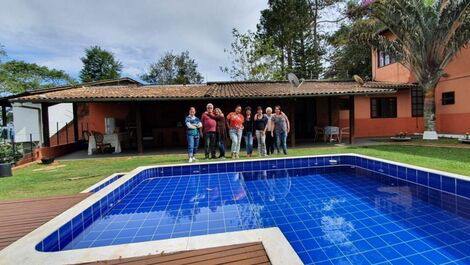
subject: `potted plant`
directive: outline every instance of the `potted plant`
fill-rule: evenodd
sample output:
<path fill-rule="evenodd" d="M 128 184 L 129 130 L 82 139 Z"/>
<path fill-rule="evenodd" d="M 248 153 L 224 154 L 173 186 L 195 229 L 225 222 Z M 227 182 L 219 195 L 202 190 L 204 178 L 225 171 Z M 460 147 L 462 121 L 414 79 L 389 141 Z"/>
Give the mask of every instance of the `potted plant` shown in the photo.
<path fill-rule="evenodd" d="M 20 157 L 21 159 L 21 154 L 13 149 L 12 145 L 8 144 L 0 144 L 0 177 L 11 176 L 12 176 L 12 164 L 14 164 Z"/>

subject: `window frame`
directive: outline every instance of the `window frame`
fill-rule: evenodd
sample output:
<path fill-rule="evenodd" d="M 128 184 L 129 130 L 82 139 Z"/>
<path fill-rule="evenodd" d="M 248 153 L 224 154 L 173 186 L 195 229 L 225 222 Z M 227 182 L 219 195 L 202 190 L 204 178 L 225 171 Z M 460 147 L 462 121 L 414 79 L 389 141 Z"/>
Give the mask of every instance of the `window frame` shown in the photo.
<path fill-rule="evenodd" d="M 422 87 L 416 86 L 418 87 L 413 87 L 410 92 L 411 94 L 411 107 L 412 117 L 424 117 L 424 91 Z"/>
<path fill-rule="evenodd" d="M 454 105 L 455 103 L 455 91 L 446 91 L 448 92 L 443 92 L 441 96 L 441 104 L 444 105 Z M 452 97 L 450 98 L 446 98 L 445 95 L 452 95 Z"/>
<path fill-rule="evenodd" d="M 386 67 L 387 66 L 396 63 L 396 59 L 391 55 L 387 53 L 380 50 L 377 50 L 377 59 L 378 57 L 377 64 L 378 68 Z"/>
<path fill-rule="evenodd" d="M 397 97 L 371 97 L 370 100 L 370 115 L 371 119 L 382 119 L 397 118 L 398 116 Z M 385 104 L 382 103 L 385 102 L 392 102 L 393 101 L 395 106 L 387 111 L 391 112 L 387 115 L 384 115 L 384 110 L 382 109 Z M 373 103 L 376 102 L 376 104 Z"/>

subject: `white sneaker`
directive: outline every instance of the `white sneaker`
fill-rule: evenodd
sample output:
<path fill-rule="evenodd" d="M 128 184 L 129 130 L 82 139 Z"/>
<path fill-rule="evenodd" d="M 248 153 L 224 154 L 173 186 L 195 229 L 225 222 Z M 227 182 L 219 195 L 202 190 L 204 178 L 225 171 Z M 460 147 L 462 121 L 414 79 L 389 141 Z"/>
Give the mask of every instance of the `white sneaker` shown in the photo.
<path fill-rule="evenodd" d="M 192 157 L 193 162 L 194 161 L 196 161 L 199 160 L 194 157 Z"/>
<path fill-rule="evenodd" d="M 193 158 L 192 157 L 188 159 L 190 160 L 187 162 L 192 163 L 193 162 Z"/>

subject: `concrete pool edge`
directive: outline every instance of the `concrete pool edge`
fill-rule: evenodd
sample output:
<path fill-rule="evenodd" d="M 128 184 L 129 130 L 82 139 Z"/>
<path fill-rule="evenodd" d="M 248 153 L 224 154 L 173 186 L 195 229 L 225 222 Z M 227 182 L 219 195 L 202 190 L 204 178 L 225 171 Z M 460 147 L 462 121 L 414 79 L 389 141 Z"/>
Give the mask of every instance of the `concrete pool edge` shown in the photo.
<path fill-rule="evenodd" d="M 272 264 L 277 265 L 285 264 L 287 259 L 291 265 L 303 264 L 299 257 L 278 227 L 268 228 L 213 234 L 199 236 L 152 241 L 101 247 L 55 252 L 40 252 L 33 249 L 33 251 L 29 250 L 25 247 L 21 248 L 19 247 L 12 249 L 7 248 L 0 253 L 0 264 L 22 264 L 26 265 L 41 264 L 57 265 L 62 264 L 72 264 L 135 257 L 150 255 L 167 254 L 175 252 L 197 250 L 247 243 L 262 242 L 266 252 Z"/>
<path fill-rule="evenodd" d="M 92 192 L 96 189 L 103 185 L 107 182 L 112 180 L 114 178 L 120 175 L 124 175 L 128 174 L 123 172 L 121 173 L 114 173 L 98 182 L 87 188 L 81 192 L 79 193 L 87 193 Z"/>
<path fill-rule="evenodd" d="M 247 243 L 260 241 L 260 236 L 268 254 L 274 265 L 284 263 L 274 263 L 275 259 L 281 261 L 289 254 L 283 253 L 281 257 L 276 256 L 282 251 L 276 248 L 282 237 L 286 244 L 285 248 L 291 250 L 291 255 L 296 257 L 300 261 L 297 255 L 278 228 L 273 228 L 250 230 L 185 238 L 179 238 L 111 246 L 55 252 L 40 252 L 35 249 L 36 245 L 67 222 L 113 191 L 144 170 L 154 168 L 188 165 L 189 164 L 177 164 L 149 166 L 137 168 L 71 208 L 9 246 L 0 252 L 0 264 L 40 264 L 44 262 L 51 265 L 56 259 L 59 265 L 62 260 L 66 263 L 74 263 L 108 259 L 116 259 L 120 257 L 132 257 L 150 254 L 167 253 L 181 250 L 199 249 L 241 243 Z M 216 163 L 229 163 L 286 159 L 292 159 L 318 157 L 329 157 L 350 156 L 359 157 L 419 170 L 452 177 L 469 181 L 470 177 L 411 165 L 357 154 L 331 154 L 327 155 L 301 156 L 297 157 L 278 157 L 266 159 L 243 160 L 212 162 Z M 212 163 L 197 163 L 191 165 L 204 165 Z M 235 234 L 240 235 L 240 239 L 236 239 Z M 123 252 L 128 254 L 133 256 L 124 256 Z M 264 232 L 273 230 L 277 232 Z M 243 239 L 247 241 L 236 241 Z M 222 245 L 212 245 L 216 243 Z M 68 259 L 63 260 L 64 256 Z"/>

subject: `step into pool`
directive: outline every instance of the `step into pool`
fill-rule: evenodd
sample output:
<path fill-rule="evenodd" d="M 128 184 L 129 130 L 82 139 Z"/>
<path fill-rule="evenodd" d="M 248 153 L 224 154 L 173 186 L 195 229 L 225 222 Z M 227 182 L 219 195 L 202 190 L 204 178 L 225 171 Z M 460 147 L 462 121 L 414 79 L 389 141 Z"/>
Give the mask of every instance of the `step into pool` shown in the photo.
<path fill-rule="evenodd" d="M 468 181 L 408 167 L 368 159 L 349 156 L 336 156 L 217 164 L 157 168 L 142 172 L 59 229 L 37 245 L 38 251 L 53 252 L 219 233 L 274 227 L 279 227 L 294 249 L 305 264 L 470 264 L 470 201 L 468 197 Z"/>

